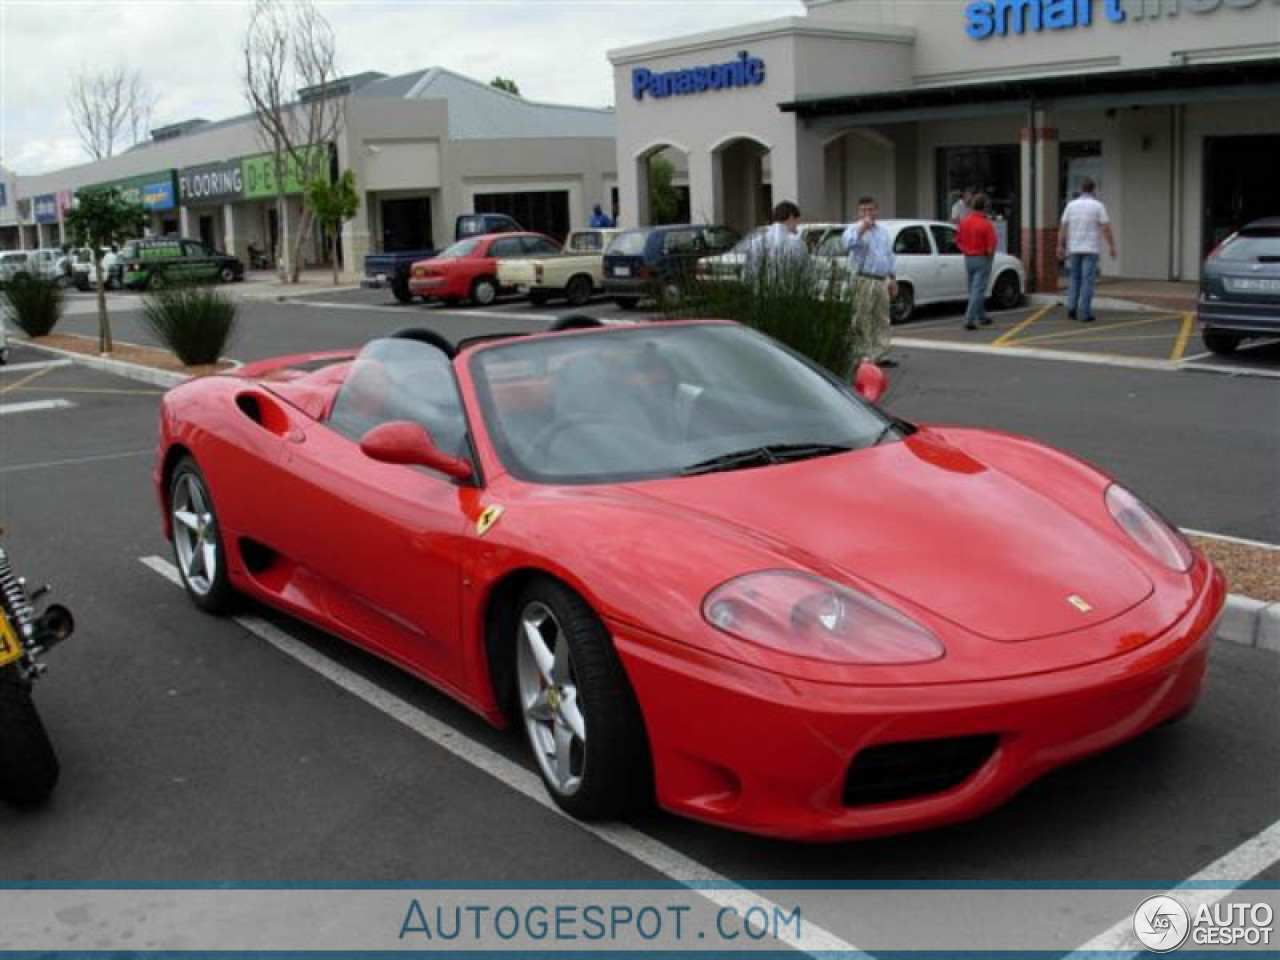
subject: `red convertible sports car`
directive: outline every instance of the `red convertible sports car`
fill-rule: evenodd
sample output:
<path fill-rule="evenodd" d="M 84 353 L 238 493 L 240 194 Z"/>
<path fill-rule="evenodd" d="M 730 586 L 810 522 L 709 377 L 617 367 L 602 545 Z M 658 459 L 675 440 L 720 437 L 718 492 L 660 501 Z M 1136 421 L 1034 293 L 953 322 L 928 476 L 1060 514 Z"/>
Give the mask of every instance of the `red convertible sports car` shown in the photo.
<path fill-rule="evenodd" d="M 705 321 L 571 329 L 451 345 L 429 331 L 407 330 L 354 351 L 282 358 L 188 383 L 164 396 L 154 482 L 187 592 L 202 609 L 220 611 L 240 592 L 292 613 L 401 665 L 498 724 L 521 726 L 546 787 L 562 808 L 583 819 L 618 816 L 651 799 L 683 815 L 762 834 L 803 839 L 855 838 L 949 824 L 987 811 L 1048 770 L 1110 747 L 1189 711 L 1198 697 L 1225 591 L 1222 575 L 1135 495 L 1083 462 L 1024 438 L 981 430 L 908 424 L 875 406 L 876 376 L 860 376 L 862 395 L 768 338 L 735 324 Z"/>

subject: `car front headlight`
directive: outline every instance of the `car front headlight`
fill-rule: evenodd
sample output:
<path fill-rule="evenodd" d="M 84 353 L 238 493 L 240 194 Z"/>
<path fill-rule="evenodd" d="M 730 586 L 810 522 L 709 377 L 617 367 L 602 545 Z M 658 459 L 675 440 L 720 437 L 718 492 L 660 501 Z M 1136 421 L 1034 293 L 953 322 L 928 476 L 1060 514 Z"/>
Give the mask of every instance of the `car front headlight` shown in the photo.
<path fill-rule="evenodd" d="M 1191 568 L 1193 556 L 1190 546 L 1184 537 L 1163 520 L 1160 516 L 1124 487 L 1114 483 L 1106 489 L 1105 500 L 1112 517 L 1124 532 L 1148 554 L 1162 564 L 1175 572 L 1186 572 Z"/>
<path fill-rule="evenodd" d="M 817 576 L 796 571 L 775 570 L 747 574 L 724 583 L 708 594 L 703 603 L 703 617 L 714 627 L 741 640 L 790 655 L 834 663 L 878 665 L 920 663 L 940 659 L 946 651 L 932 632 L 902 613 L 861 592 Z"/>

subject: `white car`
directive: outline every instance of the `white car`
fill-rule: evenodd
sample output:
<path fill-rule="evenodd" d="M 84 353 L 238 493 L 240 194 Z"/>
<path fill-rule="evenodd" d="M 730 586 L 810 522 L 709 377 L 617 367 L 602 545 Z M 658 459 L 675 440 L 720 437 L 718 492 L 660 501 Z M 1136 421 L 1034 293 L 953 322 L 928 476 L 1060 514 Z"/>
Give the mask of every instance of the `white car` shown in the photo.
<path fill-rule="evenodd" d="M 885 219 L 877 222 L 890 232 L 896 257 L 896 273 L 898 292 L 891 305 L 892 323 L 903 323 L 911 318 L 917 307 L 938 303 L 967 301 L 968 291 L 965 257 L 955 244 L 956 227 L 952 224 L 930 220 Z M 1009 309 L 1020 304 L 1025 288 L 1025 270 L 1019 258 L 1006 254 L 996 253 L 986 293 L 993 306 L 1000 309 Z M 815 255 L 839 260 L 847 257 L 841 243 L 840 232 L 825 238 Z"/>
<path fill-rule="evenodd" d="M 86 249 L 76 251 L 76 261 L 73 266 L 73 277 L 75 285 L 80 291 L 97 290 L 98 268 L 92 261 L 92 252 Z M 106 289 L 115 289 L 122 286 L 122 268 L 119 264 L 120 255 L 112 251 L 106 251 L 101 259 L 106 278 Z"/>
<path fill-rule="evenodd" d="M 0 256 L 0 282 L 7 284 L 20 276 L 41 276 L 53 279 L 59 276 L 59 260 L 65 256 L 59 249 L 37 249 L 25 251 L 9 251 Z"/>
<path fill-rule="evenodd" d="M 701 280 L 723 281 L 740 279 L 745 265 L 751 244 L 768 227 L 760 227 L 743 236 L 735 246 L 725 253 L 701 258 L 696 265 L 696 275 Z M 832 235 L 838 240 L 846 225 L 834 223 L 801 223 L 798 228 L 798 232 L 810 253 L 815 254 Z"/>

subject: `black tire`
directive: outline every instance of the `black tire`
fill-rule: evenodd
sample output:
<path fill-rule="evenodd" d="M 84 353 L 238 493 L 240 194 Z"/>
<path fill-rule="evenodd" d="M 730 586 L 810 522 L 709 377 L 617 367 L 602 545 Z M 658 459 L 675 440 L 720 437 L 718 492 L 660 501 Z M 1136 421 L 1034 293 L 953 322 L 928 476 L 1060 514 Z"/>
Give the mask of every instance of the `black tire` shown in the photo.
<path fill-rule="evenodd" d="M 1022 299 L 1022 291 L 1016 273 L 1006 270 L 998 276 L 992 289 L 991 301 L 997 309 L 1011 309 L 1019 305 Z"/>
<path fill-rule="evenodd" d="M 594 292 L 594 285 L 590 275 L 580 274 L 571 278 L 566 287 L 565 292 L 568 302 L 574 306 L 583 306 L 589 302 Z"/>
<path fill-rule="evenodd" d="M 523 612 L 536 603 L 551 609 L 568 642 L 575 682 L 587 732 L 580 784 L 572 794 L 562 794 L 535 763 L 554 802 L 571 815 L 582 820 L 612 819 L 637 812 L 652 804 L 653 789 L 652 764 L 643 719 L 637 700 L 605 626 L 583 598 L 563 584 L 550 578 L 532 581 L 521 594 L 516 606 L 517 645 Z M 522 716 L 519 722 L 531 751 L 537 750 Z"/>
<path fill-rule="evenodd" d="M 237 278 L 234 269 L 229 266 L 225 266 L 219 272 L 219 278 L 221 282 L 228 283 L 234 282 Z"/>
<path fill-rule="evenodd" d="M 470 294 L 471 302 L 477 306 L 490 306 L 496 300 L 498 293 L 498 286 L 493 277 L 483 276 L 475 279 L 471 285 Z"/>
<path fill-rule="evenodd" d="M 897 287 L 897 294 L 890 300 L 890 316 L 891 324 L 900 324 L 908 322 L 914 316 L 915 310 L 913 289 L 910 284 L 900 282 Z"/>
<path fill-rule="evenodd" d="M 414 296 L 409 287 L 407 280 L 397 279 L 392 281 L 390 289 L 397 301 L 403 304 L 408 304 L 413 302 Z"/>
<path fill-rule="evenodd" d="M 622 297 L 614 297 L 615 304 L 622 310 L 630 311 L 635 309 L 639 302 L 640 298 L 631 296 L 624 296 Z"/>
<path fill-rule="evenodd" d="M 1206 329 L 1202 333 L 1202 340 L 1206 348 L 1216 355 L 1230 355 L 1235 352 L 1243 338 L 1238 335 Z"/>
<path fill-rule="evenodd" d="M 48 798 L 59 780 L 60 766 L 55 751 L 32 699 L 30 683 L 22 678 L 14 666 L 0 670 L 0 797 L 14 805 L 29 806 L 40 804 Z"/>
<path fill-rule="evenodd" d="M 531 304 L 535 306 L 542 306 L 549 302 L 551 296 L 547 290 L 530 290 L 528 297 Z"/>
<path fill-rule="evenodd" d="M 175 562 L 187 594 L 195 605 L 206 612 L 213 614 L 227 613 L 234 604 L 234 593 L 227 576 L 227 554 L 221 534 L 221 527 L 212 495 L 207 482 L 193 458 L 185 455 L 174 469 L 169 482 L 167 504 L 172 518 L 179 485 L 189 481 L 197 484 L 203 494 L 208 510 L 213 519 L 213 544 L 215 551 L 215 572 L 209 583 L 208 589 L 202 591 L 189 582 L 179 550 L 177 528 L 173 532 L 173 545 Z"/>

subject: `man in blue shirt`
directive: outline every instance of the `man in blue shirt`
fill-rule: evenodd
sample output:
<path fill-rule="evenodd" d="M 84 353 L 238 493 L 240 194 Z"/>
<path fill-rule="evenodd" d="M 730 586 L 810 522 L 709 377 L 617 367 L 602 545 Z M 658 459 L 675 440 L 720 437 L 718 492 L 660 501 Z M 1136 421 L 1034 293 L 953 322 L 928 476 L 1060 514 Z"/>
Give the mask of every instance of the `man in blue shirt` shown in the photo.
<path fill-rule="evenodd" d="M 588 226 L 594 228 L 611 228 L 615 225 L 613 219 L 603 212 L 600 204 L 595 204 L 593 208 L 593 213 Z"/>
<path fill-rule="evenodd" d="M 869 359 L 883 367 L 896 367 L 896 362 L 885 358 L 890 348 L 890 298 L 897 295 L 896 263 L 891 236 L 887 229 L 877 223 L 878 205 L 872 196 L 862 196 L 859 201 L 859 221 L 848 226 L 842 236 L 842 246 L 848 253 L 848 264 L 852 291 L 853 365 L 861 358 Z"/>

